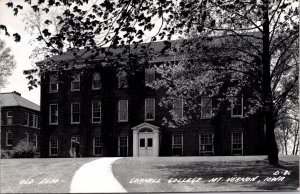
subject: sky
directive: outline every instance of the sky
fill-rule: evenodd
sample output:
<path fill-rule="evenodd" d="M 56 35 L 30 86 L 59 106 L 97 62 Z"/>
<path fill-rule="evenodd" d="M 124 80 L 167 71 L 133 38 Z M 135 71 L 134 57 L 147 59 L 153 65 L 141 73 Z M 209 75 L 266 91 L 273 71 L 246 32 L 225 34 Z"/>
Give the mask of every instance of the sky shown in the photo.
<path fill-rule="evenodd" d="M 40 105 L 40 87 L 34 89 L 29 92 L 28 85 L 28 81 L 23 73 L 24 70 L 31 69 L 33 68 L 31 59 L 29 57 L 33 49 L 33 46 L 30 46 L 29 41 L 31 37 L 24 29 L 25 25 L 21 18 L 14 16 L 12 10 L 7 8 L 4 1 L 0 1 L 0 24 L 6 25 L 6 26 L 11 34 L 18 32 L 21 36 L 21 42 L 16 43 L 11 35 L 10 37 L 4 35 L 4 34 L 1 30 L 0 34 L 0 38 L 6 42 L 6 46 L 11 48 L 12 52 L 10 53 L 14 55 L 16 63 L 16 67 L 13 71 L 12 76 L 8 77 L 7 82 L 5 86 L 1 88 L 1 93 L 5 92 L 9 92 L 16 91 L 22 94 L 21 96 L 39 105 Z"/>

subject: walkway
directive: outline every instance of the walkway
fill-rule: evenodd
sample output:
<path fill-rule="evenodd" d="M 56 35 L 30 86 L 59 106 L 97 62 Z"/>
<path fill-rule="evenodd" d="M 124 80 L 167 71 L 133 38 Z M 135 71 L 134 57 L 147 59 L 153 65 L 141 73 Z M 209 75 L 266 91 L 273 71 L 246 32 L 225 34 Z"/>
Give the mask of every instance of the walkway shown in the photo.
<path fill-rule="evenodd" d="M 112 170 L 112 163 L 121 158 L 101 158 L 94 161 L 88 163 L 79 168 L 79 169 L 75 174 L 72 180 L 71 185 L 70 192 L 73 193 L 123 193 L 127 192 L 119 182 L 114 178 Z"/>

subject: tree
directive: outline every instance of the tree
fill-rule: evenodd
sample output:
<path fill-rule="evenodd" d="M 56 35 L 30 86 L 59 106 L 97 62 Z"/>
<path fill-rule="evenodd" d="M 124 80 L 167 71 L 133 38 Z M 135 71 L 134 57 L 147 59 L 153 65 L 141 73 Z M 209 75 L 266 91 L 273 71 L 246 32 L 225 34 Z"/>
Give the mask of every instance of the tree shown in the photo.
<path fill-rule="evenodd" d="M 298 99 L 294 97 L 298 94 L 298 90 L 295 90 L 295 95 L 290 96 L 285 102 L 280 114 L 276 127 L 276 131 L 275 129 L 277 140 L 281 149 L 281 153 L 286 155 L 291 154 L 293 155 L 297 155 L 299 148 L 299 106 Z"/>
<path fill-rule="evenodd" d="M 186 38 L 194 33 L 199 41 L 213 36 L 232 37 L 239 46 L 231 46 L 231 51 L 235 51 L 236 55 L 224 57 L 234 61 L 234 69 L 230 64 L 224 69 L 216 68 L 215 72 L 225 72 L 232 71 L 259 78 L 250 80 L 244 84 L 256 85 L 254 102 L 263 114 L 265 119 L 268 156 L 270 163 L 278 164 L 278 152 L 274 132 L 277 117 L 281 106 L 291 91 L 296 87 L 298 80 L 298 74 L 291 71 L 293 68 L 299 70 L 293 56 L 298 56 L 295 45 L 298 39 L 298 9 L 291 0 L 227 0 L 223 1 L 213 0 L 182 0 L 178 1 L 166 0 L 146 1 L 134 0 L 104 1 L 100 3 L 83 0 L 54 0 L 46 1 L 42 0 L 34 1 L 23 0 L 36 12 L 42 12 L 47 14 L 51 8 L 63 6 L 67 6 L 62 15 L 57 17 L 58 23 L 62 27 L 58 33 L 52 33 L 50 28 L 46 28 L 41 31 L 36 40 L 46 42 L 47 47 L 52 48 L 51 53 L 60 54 L 65 50 L 64 42 L 68 41 L 70 48 L 83 49 L 83 52 L 74 52 L 74 63 L 88 52 L 93 53 L 85 62 L 91 61 L 101 53 L 111 55 L 110 48 L 121 47 L 130 44 L 136 45 L 147 40 L 151 31 L 149 40 L 154 41 L 160 39 L 171 39 L 174 35 Z M 6 4 L 17 14 L 24 6 L 15 4 L 11 1 Z M 279 81 L 288 75 L 290 77 L 284 85 L 280 85 Z M 127 51 L 128 58 L 133 57 L 129 47 Z M 201 42 L 197 41 L 194 45 L 195 49 Z M 7 32 L 3 24 L 0 28 Z M 130 69 L 129 64 L 122 67 Z M 128 59 L 126 65 L 131 63 Z M 52 60 L 51 67 L 55 65 Z M 51 20 L 46 20 L 46 25 Z M 100 48 L 107 45 L 106 49 Z M 45 7 L 40 8 L 41 4 Z M 144 52 L 148 51 L 146 47 Z"/>
<path fill-rule="evenodd" d="M 13 70 L 15 67 L 16 61 L 15 63 L 14 57 L 11 53 L 11 49 L 6 47 L 5 44 L 6 43 L 2 40 L 0 40 L 0 87 L 3 87 L 5 84 L 7 80 L 5 79 L 11 75 Z"/>

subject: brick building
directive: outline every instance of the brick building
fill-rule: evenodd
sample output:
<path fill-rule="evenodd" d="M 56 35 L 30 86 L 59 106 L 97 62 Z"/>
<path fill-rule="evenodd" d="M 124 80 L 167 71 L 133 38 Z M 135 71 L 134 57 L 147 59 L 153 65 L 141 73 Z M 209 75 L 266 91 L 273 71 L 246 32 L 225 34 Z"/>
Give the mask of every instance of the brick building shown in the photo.
<path fill-rule="evenodd" d="M 263 154 L 262 145 L 264 141 L 264 132 L 263 121 L 258 114 L 248 117 L 244 117 L 244 107 L 247 102 L 247 95 L 233 97 L 233 105 L 231 109 L 224 112 L 218 120 L 214 119 L 211 114 L 214 103 L 214 99 L 203 97 L 199 103 L 203 104 L 201 111 L 202 119 L 187 126 L 175 128 L 169 128 L 162 125 L 164 117 L 172 118 L 169 113 L 170 109 L 162 108 L 159 103 L 164 94 L 164 90 L 154 90 L 149 86 L 157 75 L 153 69 L 145 66 L 129 76 L 126 71 L 117 71 L 116 67 L 102 65 L 103 56 L 98 55 L 93 65 L 81 72 L 80 63 L 77 68 L 72 70 L 73 78 L 58 78 L 54 72 L 47 74 L 41 78 L 41 109 L 42 121 L 41 125 L 43 142 L 41 152 L 41 157 L 69 157 L 69 152 L 72 140 L 77 139 L 80 143 L 80 152 L 82 156 L 170 156 L 229 155 L 244 155 Z M 184 112 L 182 99 L 175 99 L 172 107 L 177 115 L 181 116 Z M 174 57 L 157 54 L 151 64 L 174 60 Z M 52 58 L 53 61 L 67 61 L 72 59 L 73 55 L 69 52 Z M 151 44 L 152 52 L 159 53 L 162 47 L 161 41 Z M 115 53 L 120 52 L 115 49 Z"/>
<path fill-rule="evenodd" d="M 40 107 L 36 104 L 22 97 L 20 93 L 14 91 L 9 93 L 0 93 L 1 115 L 1 149 L 6 150 L 10 150 L 14 148 L 18 144 L 20 140 L 25 139 L 29 145 L 30 142 L 37 148 L 39 147 L 40 123 L 39 125 L 40 117 Z"/>

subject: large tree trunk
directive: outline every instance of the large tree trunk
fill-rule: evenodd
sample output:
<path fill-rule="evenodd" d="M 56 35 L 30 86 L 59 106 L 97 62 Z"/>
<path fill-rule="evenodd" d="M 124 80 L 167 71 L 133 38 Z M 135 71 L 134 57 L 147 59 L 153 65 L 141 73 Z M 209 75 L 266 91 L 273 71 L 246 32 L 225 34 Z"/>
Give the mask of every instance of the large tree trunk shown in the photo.
<path fill-rule="evenodd" d="M 296 147 L 296 150 L 294 155 L 297 155 L 298 154 L 299 146 L 299 139 Z"/>
<path fill-rule="evenodd" d="M 262 55 L 263 77 L 263 110 L 266 123 L 266 144 L 268 155 L 268 159 L 270 164 L 274 164 L 274 165 L 278 164 L 278 150 L 275 138 L 275 134 L 274 132 L 275 126 L 275 122 L 273 113 L 274 111 L 274 105 L 272 97 L 271 83 L 270 66 L 270 42 L 269 38 L 270 34 L 269 24 L 270 24 L 268 13 L 269 5 L 269 0 L 264 0 L 263 3 L 263 22 L 262 20 L 263 26 L 263 51 Z"/>

